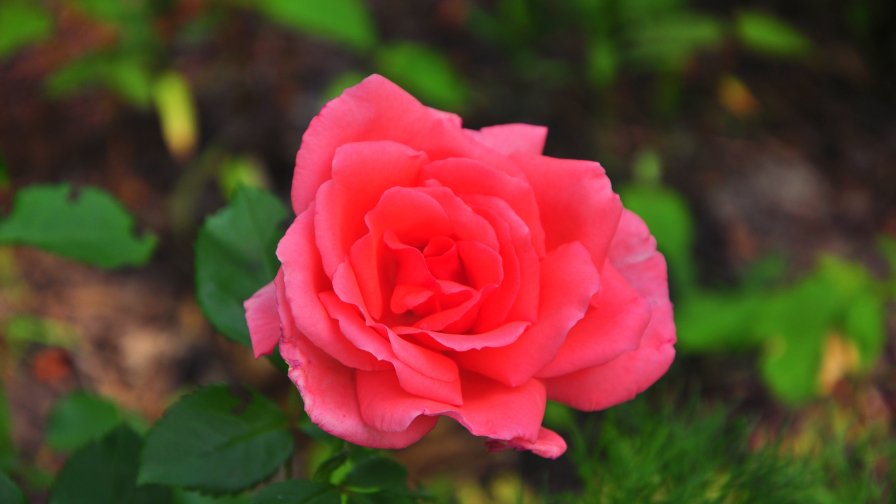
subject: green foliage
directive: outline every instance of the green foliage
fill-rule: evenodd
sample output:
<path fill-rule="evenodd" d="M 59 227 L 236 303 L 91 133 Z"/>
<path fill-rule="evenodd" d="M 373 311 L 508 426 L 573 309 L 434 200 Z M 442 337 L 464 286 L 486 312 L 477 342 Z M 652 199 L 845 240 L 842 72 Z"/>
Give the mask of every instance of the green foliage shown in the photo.
<path fill-rule="evenodd" d="M 264 285 L 272 280 L 278 268 L 278 263 L 274 254 L 277 242 L 282 235 L 281 224 L 287 214 L 282 204 L 273 196 L 259 189 L 240 187 L 227 207 L 207 219 L 200 230 L 195 246 L 196 262 L 196 287 L 199 304 L 216 329 L 228 338 L 248 346 L 250 342 L 242 303 Z"/>
<path fill-rule="evenodd" d="M 10 469 L 14 464 L 16 460 L 16 454 L 11 435 L 11 423 L 8 405 L 5 390 L 0 386 L 0 471 Z"/>
<path fill-rule="evenodd" d="M 74 194 L 67 184 L 55 185 L 36 185 L 16 191 L 12 213 L 0 223 L 0 244 L 16 244 L 33 246 L 89 264 L 105 268 L 114 268 L 130 265 L 139 265 L 148 261 L 155 247 L 156 238 L 150 234 L 139 238 L 133 234 L 133 217 L 112 197 L 99 189 L 84 187 Z"/>
<path fill-rule="evenodd" d="M 7 57 L 26 45 L 46 39 L 52 32 L 52 17 L 40 4 L 26 0 L 7 0 L 0 4 L 0 59 Z"/>
<path fill-rule="evenodd" d="M 300 480 L 288 480 L 271 485 L 258 492 L 253 498 L 252 504 L 339 504 L 341 500 L 340 494 L 336 488 L 329 484 Z"/>
<path fill-rule="evenodd" d="M 811 42 L 802 34 L 790 25 L 775 17 L 761 12 L 751 11 L 742 11 L 737 14 L 735 21 L 735 32 L 740 42 L 747 48 L 761 54 L 778 57 L 797 58 L 805 56 L 811 51 Z"/>
<path fill-rule="evenodd" d="M 86 88 L 98 86 L 111 90 L 120 98 L 138 107 L 146 107 L 152 100 L 152 76 L 146 65 L 140 60 L 124 54 L 111 53 L 92 53 L 76 58 L 57 69 L 50 75 L 45 83 L 49 96 L 58 98 L 65 97 L 81 91 Z"/>
<path fill-rule="evenodd" d="M 376 54 L 377 66 L 382 74 L 405 88 L 424 102 L 434 106 L 451 110 L 459 110 L 464 107 L 470 93 L 466 84 L 447 58 L 439 52 L 419 44 L 407 42 L 400 42 L 381 47 Z"/>
<path fill-rule="evenodd" d="M 8 476 L 5 472 L 0 471 L 0 502 L 7 504 L 25 504 L 24 496 L 18 487 Z"/>
<path fill-rule="evenodd" d="M 70 349 L 74 348 L 78 336 L 74 328 L 64 323 L 53 320 L 25 315 L 15 315 L 6 320 L 5 329 L 6 342 L 13 353 L 17 353 L 29 344 L 37 344 L 47 346 L 53 346 Z"/>
<path fill-rule="evenodd" d="M 230 392 L 227 386 L 208 386 L 184 397 L 167 410 L 163 418 L 149 431 L 143 453 L 139 481 L 143 483 L 157 483 L 197 490 L 213 494 L 235 493 L 249 488 L 272 475 L 293 452 L 293 439 L 285 415 L 274 403 L 254 392 L 246 392 L 245 396 L 239 397 Z"/>
<path fill-rule="evenodd" d="M 69 459 L 59 474 L 50 494 L 50 504 L 80 504 L 109 503 L 134 504 L 163 504 L 171 502 L 171 494 L 169 489 L 155 485 L 141 485 L 136 482 L 142 441 L 139 435 L 126 426 L 120 426 L 98 441 L 93 442 L 75 452 Z"/>
<path fill-rule="evenodd" d="M 273 21 L 304 32 L 344 44 L 356 50 L 365 51 L 372 48 L 377 38 L 373 22 L 363 0 L 262 0 L 258 2 L 248 3 Z"/>
<path fill-rule="evenodd" d="M 176 489 L 174 491 L 173 504 L 247 504 L 251 503 L 249 494 L 230 495 L 222 496 L 213 496 L 205 495 L 199 492 Z"/>
<path fill-rule="evenodd" d="M 59 451 L 69 452 L 79 448 L 89 442 L 102 437 L 125 420 L 125 416 L 116 404 L 102 397 L 81 391 L 75 391 L 58 400 L 49 416 L 47 425 L 46 440 L 49 446 Z"/>

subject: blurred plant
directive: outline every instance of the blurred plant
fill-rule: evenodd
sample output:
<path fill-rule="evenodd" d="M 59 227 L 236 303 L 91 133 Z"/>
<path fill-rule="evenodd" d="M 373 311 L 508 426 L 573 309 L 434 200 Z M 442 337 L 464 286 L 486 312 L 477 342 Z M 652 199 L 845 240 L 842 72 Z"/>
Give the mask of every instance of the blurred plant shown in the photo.
<path fill-rule="evenodd" d="M 791 283 L 781 282 L 785 265 L 770 258 L 757 264 L 740 285 L 727 291 L 701 288 L 696 279 L 697 262 L 693 254 L 693 219 L 682 196 L 658 184 L 659 157 L 650 151 L 639 157 L 635 164 L 636 182 L 620 191 L 626 206 L 641 216 L 655 233 L 659 247 L 666 255 L 675 296 L 679 347 L 683 352 L 713 352 L 761 349 L 760 367 L 764 381 L 778 398 L 789 403 L 799 403 L 819 394 L 829 393 L 835 383 L 846 376 L 867 373 L 880 356 L 885 341 L 886 301 L 895 297 L 891 287 L 896 281 L 896 261 L 892 241 L 884 241 L 883 249 L 890 258 L 890 277 L 884 280 L 874 279 L 864 266 L 833 256 L 821 256 L 815 268 L 805 276 Z"/>

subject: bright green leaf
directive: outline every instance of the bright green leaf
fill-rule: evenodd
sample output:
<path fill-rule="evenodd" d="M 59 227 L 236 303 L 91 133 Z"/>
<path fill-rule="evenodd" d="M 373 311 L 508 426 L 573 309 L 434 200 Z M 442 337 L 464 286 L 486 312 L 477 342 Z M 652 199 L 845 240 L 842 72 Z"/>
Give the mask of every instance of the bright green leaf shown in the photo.
<path fill-rule="evenodd" d="M 46 39 L 52 33 L 53 21 L 49 12 L 36 2 L 19 0 L 7 0 L 0 4 L 0 59 L 4 58 L 24 46 Z"/>
<path fill-rule="evenodd" d="M 844 325 L 845 334 L 857 345 L 863 369 L 868 369 L 876 362 L 882 351 L 886 338 L 886 313 L 883 298 L 870 291 L 864 291 L 854 298 L 846 310 Z"/>
<path fill-rule="evenodd" d="M 755 345 L 758 341 L 753 322 L 761 309 L 762 298 L 751 294 L 741 293 L 719 294 L 706 294 L 698 293 L 687 298 L 676 306 L 675 317 L 678 339 L 681 349 L 689 351 L 728 350 L 744 349 Z"/>
<path fill-rule="evenodd" d="M 142 439 L 128 427 L 122 426 L 108 433 L 103 439 L 94 442 L 80 449 L 71 456 L 59 474 L 50 494 L 50 504 L 88 504 L 105 503 L 128 504 L 165 504 L 171 502 L 170 490 L 164 487 L 153 485 L 137 485 L 135 480 L 137 476 Z"/>
<path fill-rule="evenodd" d="M 54 346 L 69 349 L 74 348 L 78 338 L 78 334 L 74 327 L 59 321 L 26 315 L 16 315 L 7 319 L 5 326 L 5 334 L 7 343 L 17 351 L 29 344 L 36 344 L 48 346 Z"/>
<path fill-rule="evenodd" d="M 735 31 L 739 39 L 746 47 L 759 53 L 782 57 L 801 57 L 807 55 L 811 49 L 811 42 L 802 34 L 790 25 L 775 17 L 764 13 L 752 11 L 740 11 L 735 20 Z"/>
<path fill-rule="evenodd" d="M 186 396 L 169 408 L 166 413 L 148 433 L 143 455 L 139 481 L 146 483 L 158 483 L 187 488 L 213 494 L 235 493 L 249 488 L 272 475 L 293 452 L 293 440 L 285 415 L 276 405 L 257 393 L 249 392 L 244 398 L 233 395 L 225 385 L 207 387 Z"/>
<path fill-rule="evenodd" d="M 22 492 L 19 488 L 4 472 L 0 471 L 0 503 L 7 504 L 25 504 L 24 496 Z"/>
<path fill-rule="evenodd" d="M 470 93 L 466 84 L 447 58 L 437 51 L 415 43 L 403 42 L 384 46 L 377 52 L 376 59 L 379 70 L 386 77 L 393 80 L 426 103 L 434 106 L 451 110 L 459 110 L 465 107 Z"/>
<path fill-rule="evenodd" d="M 207 219 L 200 231 L 195 245 L 197 297 L 201 307 L 217 330 L 229 338 L 245 345 L 250 344 L 243 306 L 243 302 L 264 285 L 272 280 L 278 268 L 275 252 L 276 245 L 282 235 L 281 224 L 287 214 L 283 205 L 273 195 L 255 188 L 241 187 L 227 207 Z"/>
<path fill-rule="evenodd" d="M 55 405 L 48 419 L 46 438 L 48 444 L 58 451 L 69 452 L 81 447 L 90 441 L 101 438 L 123 421 L 123 415 L 115 404 L 105 398 L 81 391 L 75 391 L 60 399 Z"/>
<path fill-rule="evenodd" d="M 133 234 L 134 219 L 112 196 L 98 189 L 86 187 L 80 189 L 75 196 L 67 184 L 53 186 L 47 185 L 32 186 L 20 190 L 16 193 L 11 214 L 0 223 L 0 244 L 29 245 L 93 265 L 105 268 L 113 268 L 129 265 L 139 265 L 148 261 L 155 247 L 156 238 L 150 234 L 139 238 Z"/>
<path fill-rule="evenodd" d="M 337 504 L 341 503 L 339 491 L 334 487 L 328 484 L 299 480 L 289 480 L 274 484 L 263 489 L 254 496 L 251 504 Z"/>
<path fill-rule="evenodd" d="M 376 34 L 372 18 L 368 12 L 365 3 L 361 0 L 261 0 L 254 3 L 246 2 L 246 4 L 255 8 L 270 19 L 275 22 L 309 34 L 347 45 L 359 51 L 370 49 L 376 42 Z"/>

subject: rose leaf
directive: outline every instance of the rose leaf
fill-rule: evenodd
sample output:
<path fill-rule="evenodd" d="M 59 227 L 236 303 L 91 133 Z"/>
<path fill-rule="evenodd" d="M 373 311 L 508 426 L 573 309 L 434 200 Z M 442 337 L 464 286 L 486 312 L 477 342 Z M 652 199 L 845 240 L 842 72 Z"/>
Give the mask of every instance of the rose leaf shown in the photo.
<path fill-rule="evenodd" d="M 172 406 L 148 433 L 139 478 L 140 483 L 158 483 L 182 487 L 212 494 L 235 493 L 249 488 L 271 476 L 292 453 L 294 445 L 286 417 L 276 404 L 253 392 L 237 398 L 226 386 L 218 385 L 204 388 L 186 396 Z"/>
<path fill-rule="evenodd" d="M 24 504 L 25 502 L 24 497 L 21 491 L 18 487 L 4 472 L 0 471 L 0 502 L 11 504 Z"/>
<path fill-rule="evenodd" d="M 170 489 L 156 485 L 140 485 L 136 482 L 142 441 L 139 435 L 127 426 L 122 425 L 109 433 L 102 439 L 88 444 L 74 453 L 60 472 L 51 492 L 49 504 L 60 504 L 74 502 L 148 504 L 163 504 L 172 502 Z"/>
<path fill-rule="evenodd" d="M 301 480 L 288 480 L 271 485 L 258 492 L 253 498 L 252 504 L 272 504 L 285 503 L 308 504 L 339 504 L 341 500 L 340 494 L 336 488 L 328 484 Z"/>
<path fill-rule="evenodd" d="M 133 218 L 112 196 L 96 188 L 81 188 L 74 197 L 68 184 L 31 186 L 16 192 L 12 213 L 0 223 L 0 244 L 16 244 L 33 246 L 92 265 L 107 268 L 144 264 L 149 259 L 156 245 L 156 238 L 150 234 L 140 237 L 133 235 Z"/>
<path fill-rule="evenodd" d="M 275 197 L 264 191 L 243 186 L 238 188 L 231 203 L 225 208 L 208 218 L 200 230 L 195 247 L 197 299 L 204 312 L 216 329 L 230 339 L 248 346 L 250 343 L 243 302 L 274 277 L 278 266 L 274 252 L 277 242 L 282 235 L 281 223 L 286 217 L 286 209 Z"/>

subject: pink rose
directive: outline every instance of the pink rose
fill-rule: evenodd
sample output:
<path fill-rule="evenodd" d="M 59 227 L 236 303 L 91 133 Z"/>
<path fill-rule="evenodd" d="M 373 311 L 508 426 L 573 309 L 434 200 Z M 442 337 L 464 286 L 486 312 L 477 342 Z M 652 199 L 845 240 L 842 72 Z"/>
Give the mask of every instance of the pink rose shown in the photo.
<path fill-rule="evenodd" d="M 668 293 L 666 265 L 643 221 L 623 208 L 600 164 L 542 156 L 546 128 L 516 123 L 467 131 L 458 116 L 429 108 L 386 79 L 375 74 L 327 104 L 306 130 L 297 158 L 291 197 L 296 218 L 278 245 L 277 255 L 282 265 L 275 280 L 244 303 L 255 355 L 271 353 L 277 344 L 312 421 L 331 434 L 363 446 L 399 449 L 415 442 L 433 428 L 439 415 L 451 417 L 492 446 L 526 449 L 554 459 L 567 449 L 562 437 L 541 426 L 547 398 L 584 410 L 599 410 L 630 399 L 656 381 L 671 365 L 676 337 Z"/>

